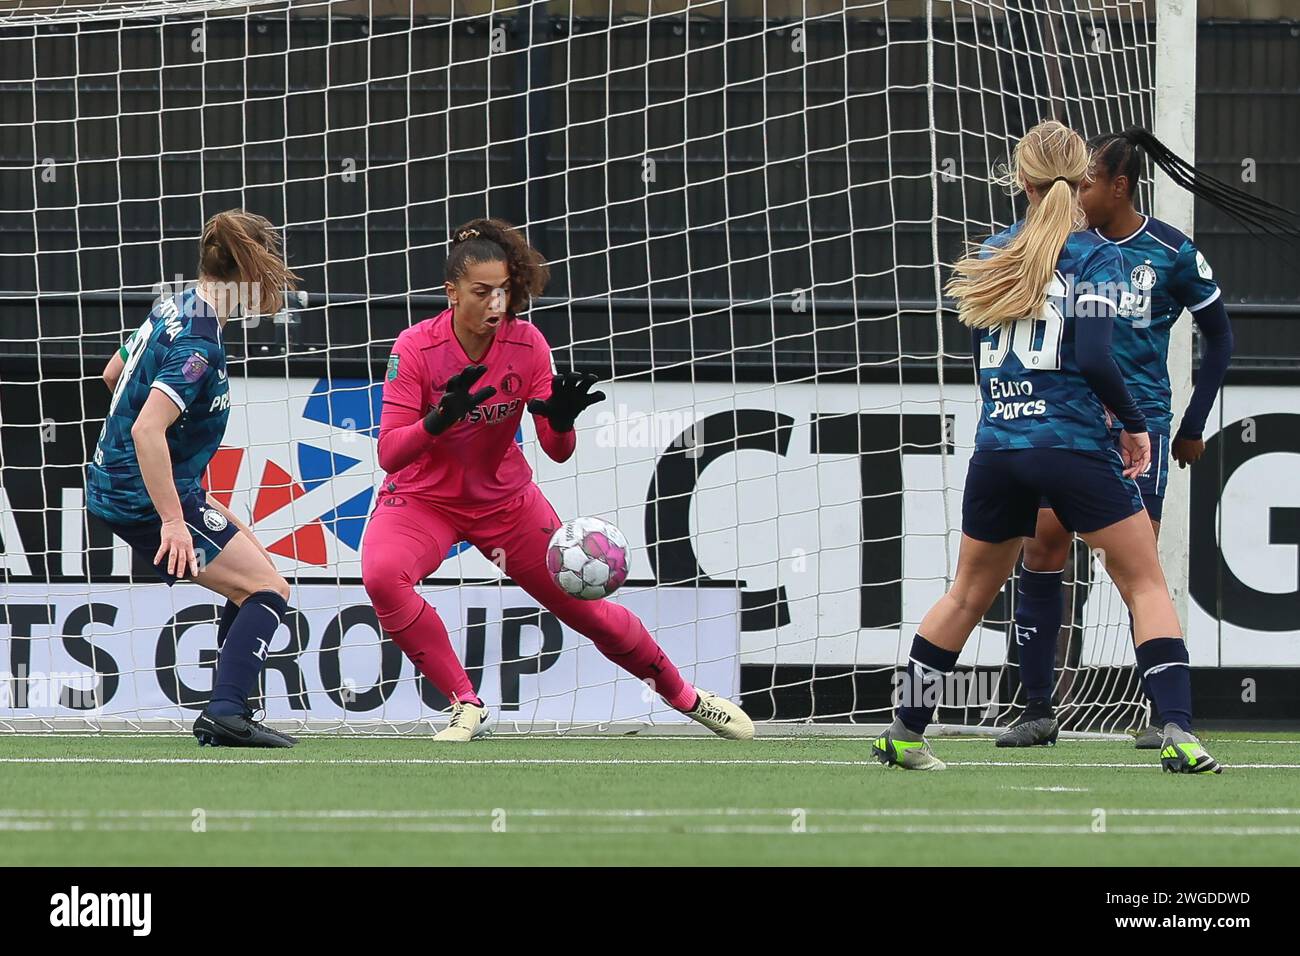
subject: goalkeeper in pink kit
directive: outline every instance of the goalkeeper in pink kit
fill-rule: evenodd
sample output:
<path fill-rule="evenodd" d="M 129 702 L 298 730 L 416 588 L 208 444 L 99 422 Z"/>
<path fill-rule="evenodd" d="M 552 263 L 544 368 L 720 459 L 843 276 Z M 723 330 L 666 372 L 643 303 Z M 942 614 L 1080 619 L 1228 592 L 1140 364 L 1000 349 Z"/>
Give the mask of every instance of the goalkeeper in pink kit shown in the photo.
<path fill-rule="evenodd" d="M 435 571 L 456 541 L 467 540 L 504 568 L 511 579 L 566 625 L 591 640 L 605 656 L 636 677 L 650 682 L 667 703 L 726 739 L 752 738 L 753 722 L 735 702 L 690 686 L 634 613 L 607 600 L 584 601 L 563 593 L 545 564 L 550 536 L 562 523 L 533 480 L 531 469 L 514 439 L 525 408 L 534 415 L 539 443 L 553 461 L 566 461 L 575 450 L 574 420 L 583 410 L 605 397 L 590 390 L 596 376 L 554 372 L 549 347 L 538 328 L 516 317 L 543 288 L 549 273 L 540 256 L 511 225 L 496 219 L 478 219 L 455 229 L 445 271 L 448 309 L 405 330 L 397 339 L 386 370 L 378 447 L 379 464 L 387 473 L 362 542 L 362 578 L 383 629 L 452 704 L 451 722 L 434 739 L 469 741 L 480 729 L 488 713 L 451 645 L 445 623 L 414 587 Z"/>

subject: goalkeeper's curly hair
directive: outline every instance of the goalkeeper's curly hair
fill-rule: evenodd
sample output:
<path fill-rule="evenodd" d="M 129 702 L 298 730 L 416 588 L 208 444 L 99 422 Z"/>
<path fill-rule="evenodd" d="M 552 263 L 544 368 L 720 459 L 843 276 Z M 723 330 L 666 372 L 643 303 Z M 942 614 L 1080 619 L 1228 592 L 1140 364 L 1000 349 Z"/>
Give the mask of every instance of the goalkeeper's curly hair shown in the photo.
<path fill-rule="evenodd" d="M 450 249 L 445 268 L 445 279 L 450 282 L 458 281 L 470 265 L 485 262 L 506 262 L 509 274 L 509 296 L 506 311 L 513 316 L 527 310 L 532 300 L 540 296 L 549 278 L 549 270 L 542 256 L 513 225 L 499 218 L 472 219 L 451 230 Z"/>

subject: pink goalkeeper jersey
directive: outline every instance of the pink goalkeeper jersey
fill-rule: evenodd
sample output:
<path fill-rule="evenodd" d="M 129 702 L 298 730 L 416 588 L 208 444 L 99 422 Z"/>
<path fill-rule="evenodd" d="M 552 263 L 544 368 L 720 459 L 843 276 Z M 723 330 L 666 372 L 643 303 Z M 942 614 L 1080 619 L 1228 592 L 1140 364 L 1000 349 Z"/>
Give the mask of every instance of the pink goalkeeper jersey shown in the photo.
<path fill-rule="evenodd" d="M 401 494 L 425 499 L 467 517 L 476 517 L 500 508 L 522 493 L 532 481 L 532 470 L 514 439 L 529 399 L 550 397 L 553 364 L 546 339 L 532 323 L 510 317 L 499 327 L 486 353 L 476 361 L 470 359 L 452 330 L 452 309 L 408 328 L 397 337 L 385 376 L 379 440 L 379 464 L 387 473 L 380 495 Z M 449 378 L 475 363 L 487 366 L 487 372 L 471 387 L 471 393 L 493 385 L 497 393 L 438 436 L 430 436 L 423 426 L 423 417 L 439 403 Z M 540 443 L 551 458 L 563 461 L 573 452 L 574 432 L 555 433 L 543 417 L 535 420 Z"/>

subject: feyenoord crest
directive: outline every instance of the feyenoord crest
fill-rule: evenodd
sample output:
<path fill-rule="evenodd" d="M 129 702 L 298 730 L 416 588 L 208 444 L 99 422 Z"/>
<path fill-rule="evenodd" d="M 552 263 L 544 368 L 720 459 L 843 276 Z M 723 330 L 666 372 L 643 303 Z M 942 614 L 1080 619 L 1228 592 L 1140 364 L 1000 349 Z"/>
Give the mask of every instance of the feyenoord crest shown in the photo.
<path fill-rule="evenodd" d="M 522 378 L 516 373 L 510 372 L 505 375 L 501 381 L 501 390 L 506 395 L 514 395 L 522 387 Z"/>
<path fill-rule="evenodd" d="M 224 530 L 227 526 L 227 519 L 221 512 L 209 508 L 204 511 L 203 521 L 206 527 L 214 532 Z"/>
<path fill-rule="evenodd" d="M 1132 269 L 1130 280 L 1135 289 L 1143 293 L 1150 291 L 1156 283 L 1157 279 L 1156 271 L 1146 262 Z"/>

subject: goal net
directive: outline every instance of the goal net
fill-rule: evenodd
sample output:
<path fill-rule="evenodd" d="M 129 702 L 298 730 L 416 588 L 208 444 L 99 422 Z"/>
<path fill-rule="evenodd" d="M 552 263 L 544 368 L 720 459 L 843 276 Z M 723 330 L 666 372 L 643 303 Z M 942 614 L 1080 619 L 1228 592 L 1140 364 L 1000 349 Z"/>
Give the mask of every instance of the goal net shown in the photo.
<path fill-rule="evenodd" d="M 384 363 L 399 331 L 445 308 L 441 273 L 451 226 L 487 214 L 517 222 L 551 264 L 551 283 L 528 317 L 550 340 L 558 366 L 598 372 L 609 399 L 579 419 L 576 455 L 559 465 L 540 453 L 528 415 L 517 438 L 561 517 L 603 516 L 632 542 L 632 579 L 615 598 L 635 610 L 692 682 L 738 699 L 760 721 L 825 726 L 884 722 L 919 618 L 953 578 L 962 487 L 978 411 L 967 341 L 938 292 L 961 246 L 1012 222 L 1019 207 L 992 182 L 1016 138 L 1041 118 L 1057 117 L 1087 135 L 1152 121 L 1154 5 L 1136 0 L 997 0 L 970 2 L 411 1 L 0 3 L 0 71 L 5 149 L 0 224 L 0 588 L 0 726 L 186 727 L 211 691 L 219 598 L 189 583 L 167 589 L 83 507 L 83 470 L 108 409 L 102 367 L 156 301 L 194 278 L 197 238 L 207 215 L 240 206 L 277 222 L 304 291 L 278 316 L 226 328 L 233 402 L 229 429 L 204 486 L 250 524 L 292 586 L 291 612 L 271 649 L 260 700 L 273 722 L 359 730 L 419 730 L 447 704 L 381 632 L 360 580 L 359 545 L 382 475 L 375 452 Z M 680 717 L 511 584 L 489 558 L 459 544 L 419 591 L 440 612 L 475 683 L 508 728 L 680 725 Z M 1069 568 L 1057 695 L 1068 729 L 1121 730 L 1141 719 L 1125 610 L 1103 570 L 1080 545 Z M 938 716 L 951 725 L 1001 725 L 1021 707 L 1008 587 L 964 652 Z"/>

